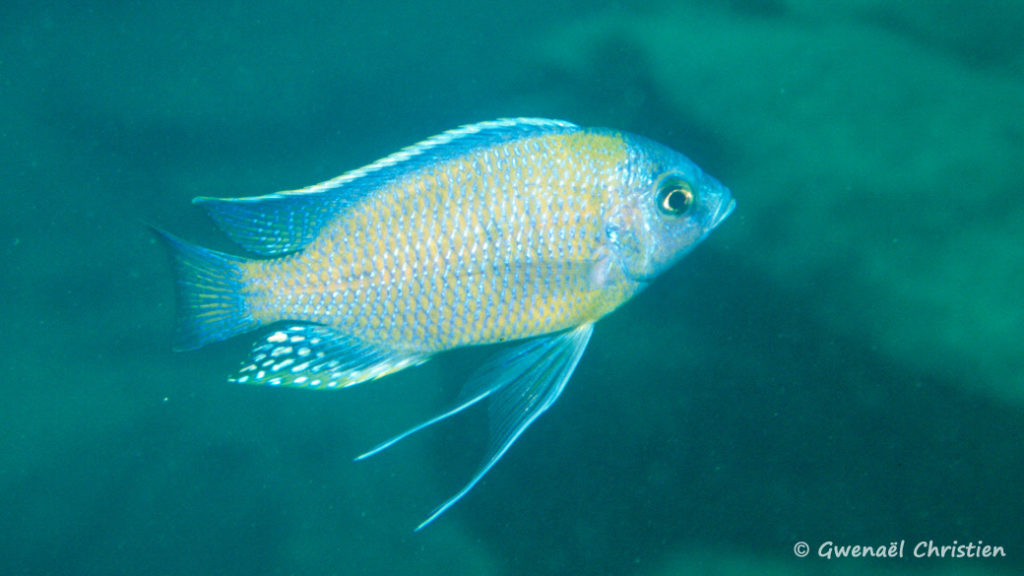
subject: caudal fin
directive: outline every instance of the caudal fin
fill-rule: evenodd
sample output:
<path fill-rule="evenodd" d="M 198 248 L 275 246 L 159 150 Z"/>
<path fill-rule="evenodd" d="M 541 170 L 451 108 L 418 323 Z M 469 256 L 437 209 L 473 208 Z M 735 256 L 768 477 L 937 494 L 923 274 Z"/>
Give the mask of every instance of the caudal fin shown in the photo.
<path fill-rule="evenodd" d="M 151 228 L 169 249 L 175 274 L 176 304 L 176 323 L 174 349 L 179 350 L 190 350 L 258 328 L 259 323 L 252 318 L 242 291 L 243 269 L 245 259 L 207 249 L 191 244 L 157 228 Z"/>

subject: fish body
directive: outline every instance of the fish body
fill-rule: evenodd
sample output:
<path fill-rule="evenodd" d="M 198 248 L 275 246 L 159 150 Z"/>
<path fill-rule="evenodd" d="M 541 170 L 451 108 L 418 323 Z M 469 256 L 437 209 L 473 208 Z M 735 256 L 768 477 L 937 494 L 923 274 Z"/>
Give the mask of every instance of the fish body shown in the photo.
<path fill-rule="evenodd" d="M 241 383 L 312 388 L 340 388 L 377 378 L 425 361 L 436 353 L 465 346 L 523 341 L 500 354 L 472 377 L 453 407 L 360 457 L 369 456 L 414 432 L 489 398 L 492 440 L 483 466 L 465 488 L 443 504 L 420 527 L 426 525 L 470 490 L 535 418 L 556 400 L 584 350 L 595 322 L 635 295 L 716 227 L 735 207 L 729 191 L 683 155 L 644 138 L 615 130 L 582 128 L 568 122 L 537 119 L 509 119 L 470 125 L 444 133 L 357 170 L 309 188 L 252 198 L 195 200 L 237 244 L 257 257 L 245 258 L 207 250 L 161 232 L 172 253 L 177 279 L 178 318 L 176 348 L 191 349 L 249 331 L 270 327 L 234 380 Z"/>

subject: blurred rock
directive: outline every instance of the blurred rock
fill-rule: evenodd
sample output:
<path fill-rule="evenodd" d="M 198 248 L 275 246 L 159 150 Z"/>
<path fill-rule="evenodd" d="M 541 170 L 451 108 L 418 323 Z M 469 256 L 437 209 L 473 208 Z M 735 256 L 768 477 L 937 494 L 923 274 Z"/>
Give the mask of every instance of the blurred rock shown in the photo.
<path fill-rule="evenodd" d="M 669 5 L 640 14 L 610 12 L 559 32 L 542 50 L 541 58 L 581 84 L 603 75 L 609 45 L 628 52 L 637 71 L 679 120 L 718 140 L 730 156 L 714 159 L 715 175 L 732 187 L 738 202 L 737 213 L 711 245 L 728 245 L 729 257 L 760 271 L 783 289 L 800 295 L 825 325 L 860 339 L 925 376 L 957 380 L 979 392 L 1024 402 L 1024 299 L 1024 250 L 1019 249 L 1024 217 L 1020 194 L 1024 171 L 1024 84 L 1012 63 L 1020 60 L 1019 52 L 984 56 L 1007 66 L 976 68 L 965 58 L 949 58 L 948 45 L 971 50 L 965 35 L 941 42 L 921 39 L 929 21 L 951 17 L 947 8 L 905 8 L 906 15 L 888 4 L 863 2 L 826 12 L 818 3 L 795 3 L 769 11 L 742 12 L 738 3 L 708 7 Z M 996 37 L 1007 36 L 997 17 L 974 17 L 971 38 L 984 38 L 986 26 L 996 26 Z M 688 135 L 667 133 L 682 150 L 688 150 Z M 674 122 L 661 111 L 661 124 Z M 1008 9 L 1010 21 L 1022 16 Z"/>

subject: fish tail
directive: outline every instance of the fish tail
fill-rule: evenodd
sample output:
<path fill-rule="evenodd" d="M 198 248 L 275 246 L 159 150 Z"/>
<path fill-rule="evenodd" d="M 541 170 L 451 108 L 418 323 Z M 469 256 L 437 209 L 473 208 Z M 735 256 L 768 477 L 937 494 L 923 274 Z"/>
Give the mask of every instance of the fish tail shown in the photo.
<path fill-rule="evenodd" d="M 176 320 L 174 348 L 178 350 L 190 350 L 252 330 L 259 326 L 259 322 L 252 317 L 245 296 L 242 291 L 245 259 L 211 250 L 192 244 L 156 228 L 151 228 L 169 250 L 175 274 L 176 308 Z"/>

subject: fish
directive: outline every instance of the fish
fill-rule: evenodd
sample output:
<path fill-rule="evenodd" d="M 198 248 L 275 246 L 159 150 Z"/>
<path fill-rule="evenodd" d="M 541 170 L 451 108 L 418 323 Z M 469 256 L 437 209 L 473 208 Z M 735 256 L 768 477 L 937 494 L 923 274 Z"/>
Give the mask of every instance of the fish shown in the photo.
<path fill-rule="evenodd" d="M 355 458 L 365 459 L 420 431 L 486 400 L 489 419 L 489 438 L 481 465 L 463 487 L 437 507 L 415 529 L 423 529 L 472 490 L 521 435 L 562 393 L 591 337 L 595 323 L 632 298 L 700 242 L 736 208 L 730 190 L 681 153 L 647 138 L 611 129 L 581 127 L 567 121 L 532 118 L 507 118 L 462 126 L 403 149 L 366 166 L 307 188 L 242 198 L 197 197 L 193 200 L 246 255 L 212 251 L 155 228 L 171 255 L 176 297 L 175 350 L 190 350 L 250 332 L 262 331 L 245 363 L 230 380 L 236 383 L 321 390 L 346 388 L 422 364 L 439 353 L 464 347 L 503 344 L 467 381 L 450 407 Z"/>

